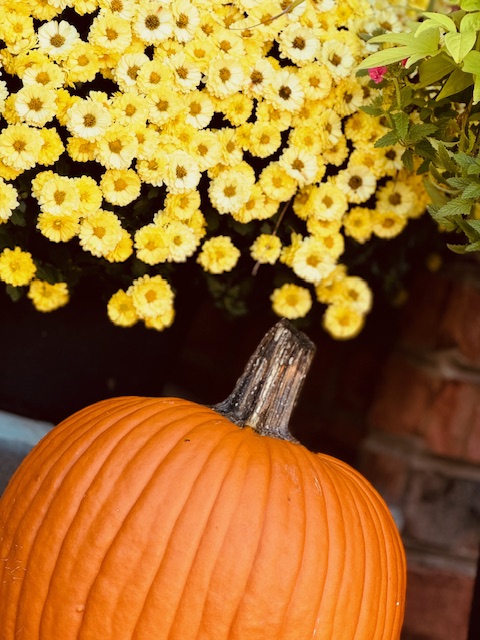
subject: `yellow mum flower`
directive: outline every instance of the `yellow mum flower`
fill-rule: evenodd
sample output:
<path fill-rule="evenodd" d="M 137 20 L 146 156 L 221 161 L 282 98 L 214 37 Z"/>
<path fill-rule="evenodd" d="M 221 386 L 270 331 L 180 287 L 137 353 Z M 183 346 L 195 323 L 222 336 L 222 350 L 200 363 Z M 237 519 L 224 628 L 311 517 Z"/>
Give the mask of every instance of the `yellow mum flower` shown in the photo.
<path fill-rule="evenodd" d="M 185 107 L 177 91 L 165 85 L 162 85 L 151 91 L 146 97 L 146 104 L 148 111 L 148 116 L 149 122 L 160 127 L 170 120 L 174 119 L 177 114 Z"/>
<path fill-rule="evenodd" d="M 280 165 L 278 161 L 274 161 L 269 163 L 261 172 L 258 181 L 262 189 L 266 195 L 273 199 L 281 202 L 286 201 L 293 197 L 298 187 L 298 182 Z"/>
<path fill-rule="evenodd" d="M 208 240 L 202 245 L 202 249 L 197 259 L 197 261 L 205 271 L 214 274 L 219 274 L 230 271 L 235 267 L 240 257 L 240 251 L 234 245 L 229 236 L 217 236 Z"/>
<path fill-rule="evenodd" d="M 14 169 L 23 171 L 34 167 L 38 160 L 42 144 L 42 139 L 36 130 L 23 123 L 9 125 L 0 132 L 0 160 L 6 165 Z"/>
<path fill-rule="evenodd" d="M 97 143 L 95 141 L 77 137 L 67 137 L 67 152 L 72 159 L 77 162 L 86 162 L 95 160 L 97 147 Z"/>
<path fill-rule="evenodd" d="M 374 193 L 376 188 L 377 182 L 375 175 L 369 168 L 362 165 L 357 165 L 350 162 L 346 169 L 339 171 L 335 178 L 335 183 L 344 193 L 350 203 L 359 204 L 367 201 Z"/>
<path fill-rule="evenodd" d="M 15 108 L 20 120 L 32 126 L 38 127 L 42 127 L 54 118 L 57 109 L 56 100 L 56 94 L 54 90 L 46 88 L 41 85 L 35 85 L 33 84 L 22 88 L 15 94 Z"/>
<path fill-rule="evenodd" d="M 200 14 L 198 8 L 189 0 L 173 0 L 170 6 L 173 19 L 173 36 L 178 42 L 185 43 L 191 40 L 194 36 L 197 28 L 200 22 Z"/>
<path fill-rule="evenodd" d="M 173 220 L 168 223 L 164 229 L 165 237 L 165 241 L 168 248 L 168 254 L 167 261 L 178 263 L 184 262 L 193 255 L 197 248 L 199 240 L 194 230 L 187 224 L 178 220 Z"/>
<path fill-rule="evenodd" d="M 81 247 L 86 251 L 97 257 L 104 257 L 115 249 L 122 238 L 122 229 L 120 221 L 113 212 L 101 209 L 84 217 L 80 222 L 78 233 Z"/>
<path fill-rule="evenodd" d="M 280 255 L 282 246 L 280 238 L 278 236 L 271 234 L 261 234 L 256 239 L 250 248 L 251 257 L 256 261 L 262 264 L 269 264 L 273 265 L 278 259 Z"/>
<path fill-rule="evenodd" d="M 141 181 L 136 172 L 132 169 L 107 169 L 100 180 L 100 187 L 106 201 L 112 204 L 120 206 L 125 206 L 137 199 L 140 194 L 141 186 Z"/>
<path fill-rule="evenodd" d="M 0 254 L 0 279 L 7 284 L 15 287 L 28 285 L 35 275 L 36 271 L 36 267 L 33 261 L 32 256 L 29 252 L 23 251 L 17 245 L 13 250 L 8 248 L 4 249 Z"/>
<path fill-rule="evenodd" d="M 288 282 L 281 287 L 275 289 L 270 297 L 272 304 L 272 309 L 278 316 L 293 320 L 306 316 L 312 306 L 312 298 L 309 290 L 305 288 Z"/>
<path fill-rule="evenodd" d="M 361 314 L 366 314 L 371 310 L 372 304 L 372 292 L 365 280 L 357 276 L 348 276 L 339 281 L 333 289 L 333 293 L 331 301 L 335 304 L 347 305 Z"/>
<path fill-rule="evenodd" d="M 62 141 L 56 129 L 50 128 L 42 128 L 39 132 L 42 139 L 42 145 L 39 152 L 38 160 L 38 164 L 45 166 L 53 165 L 61 156 L 65 149 Z"/>
<path fill-rule="evenodd" d="M 80 41 L 80 37 L 76 28 L 64 20 L 58 21 L 52 20 L 43 24 L 39 27 L 37 32 L 38 38 L 38 46 L 40 51 L 46 54 L 53 60 L 64 60 L 68 55 Z"/>
<path fill-rule="evenodd" d="M 27 296 L 31 299 L 36 310 L 42 312 L 50 312 L 66 305 L 69 300 L 69 293 L 67 283 L 61 282 L 52 284 L 38 279 L 33 279 L 30 284 Z"/>
<path fill-rule="evenodd" d="M 399 215 L 393 211 L 382 211 L 382 212 L 374 210 L 372 213 L 372 230 L 375 235 L 381 238 L 388 239 L 395 237 L 403 230 L 407 223 L 407 219 L 405 216 Z"/>
<path fill-rule="evenodd" d="M 278 40 L 280 55 L 281 58 L 287 58 L 297 65 L 302 66 L 315 60 L 320 52 L 320 44 L 318 36 L 313 28 L 301 25 L 297 23 L 290 23 L 280 34 Z"/>
<path fill-rule="evenodd" d="M 67 84 L 71 86 L 76 83 L 83 82 L 89 82 L 93 81 L 96 75 L 100 70 L 100 66 L 98 56 L 94 46 L 89 42 L 82 42 L 76 44 L 75 48 L 70 51 L 63 63 L 63 67 L 66 73 L 67 80 Z"/>
<path fill-rule="evenodd" d="M 282 142 L 281 133 L 276 125 L 268 122 L 260 121 L 250 125 L 248 129 L 248 135 L 245 136 L 245 141 L 246 149 L 254 156 L 262 158 L 266 158 L 274 154 L 280 146 Z"/>
<path fill-rule="evenodd" d="M 96 156 L 95 157 L 98 162 L 108 169 L 127 169 L 131 164 L 136 154 L 138 144 L 135 136 L 132 136 L 129 128 L 121 125 L 113 124 L 97 142 Z"/>
<path fill-rule="evenodd" d="M 280 167 L 284 169 L 286 173 L 294 179 L 300 187 L 310 184 L 315 181 L 319 167 L 316 155 L 302 148 L 288 146 L 283 151 L 278 161 Z"/>
<path fill-rule="evenodd" d="M 79 217 L 77 213 L 67 209 L 62 209 L 54 212 L 45 211 L 40 213 L 37 218 L 37 222 L 36 227 L 40 232 L 44 236 L 49 240 L 56 243 L 70 241 L 77 233 L 79 228 L 78 223 Z"/>
<path fill-rule="evenodd" d="M 113 13 L 105 11 L 94 18 L 89 31 L 88 36 L 89 41 L 97 51 L 106 51 L 110 53 L 123 53 L 129 46 L 132 40 L 132 35 L 130 23 Z"/>
<path fill-rule="evenodd" d="M 353 207 L 343 219 L 344 229 L 345 234 L 351 237 L 362 244 L 369 240 L 372 234 L 372 211 L 366 207 Z"/>
<path fill-rule="evenodd" d="M 145 327 L 150 328 L 160 331 L 164 330 L 172 325 L 175 317 L 175 311 L 173 306 L 164 313 L 158 316 L 145 318 Z"/>
<path fill-rule="evenodd" d="M 363 315 L 350 306 L 346 305 L 332 304 L 327 307 L 323 317 L 323 325 L 326 331 L 336 339 L 349 339 L 355 337 L 360 332 L 363 327 L 365 319 Z"/>
<path fill-rule="evenodd" d="M 46 60 L 31 64 L 29 67 L 25 68 L 21 76 L 24 87 L 35 85 L 40 85 L 47 89 L 58 89 L 63 86 L 65 79 L 65 72 L 57 63 L 47 59 Z"/>
<path fill-rule="evenodd" d="M 376 209 L 380 212 L 387 212 L 391 211 L 400 216 L 408 216 L 415 207 L 417 198 L 415 191 L 408 185 L 397 180 L 390 180 L 376 191 Z"/>
<path fill-rule="evenodd" d="M 320 238 L 309 236 L 302 240 L 301 244 L 294 252 L 291 262 L 291 266 L 295 274 L 307 282 L 312 284 L 317 285 L 332 272 L 335 266 L 335 259 L 325 249 L 324 245 Z"/>
<path fill-rule="evenodd" d="M 224 171 L 210 181 L 208 192 L 209 197 L 212 204 L 220 214 L 236 213 L 246 203 L 249 198 L 254 182 L 249 177 L 233 168 Z"/>
<path fill-rule="evenodd" d="M 133 241 L 128 231 L 122 228 L 120 230 L 120 239 L 113 250 L 110 251 L 105 254 L 105 259 L 112 263 L 119 262 L 125 262 L 133 253 Z"/>
<path fill-rule="evenodd" d="M 313 187 L 309 195 L 308 200 L 305 206 L 309 217 L 319 220 L 340 220 L 347 210 L 348 206 L 347 197 L 340 187 L 334 182 L 330 180 Z"/>
<path fill-rule="evenodd" d="M 164 5 L 160 5 L 154 0 L 142 0 L 139 4 L 133 24 L 133 31 L 145 44 L 149 45 L 159 43 L 171 36 L 173 32 L 173 18 L 169 7 Z"/>
<path fill-rule="evenodd" d="M 112 116 L 108 108 L 100 102 L 88 99 L 84 99 L 76 103 L 69 108 L 66 115 L 66 125 L 72 136 L 89 140 L 97 140 L 107 132 L 112 122 Z"/>
<path fill-rule="evenodd" d="M 18 197 L 18 191 L 14 186 L 5 182 L 3 178 L 0 178 L 0 224 L 6 222 L 11 216 L 13 212 L 19 204 Z"/>
<path fill-rule="evenodd" d="M 226 56 L 218 56 L 211 60 L 208 67 L 206 77 L 206 88 L 208 92 L 217 98 L 222 99 L 241 91 L 244 82 L 245 76 L 244 70 L 242 64 L 234 58 L 232 58 Z"/>
<path fill-rule="evenodd" d="M 298 112 L 301 108 L 305 99 L 305 95 L 301 80 L 296 73 L 286 68 L 276 71 L 267 88 L 264 96 L 267 101 L 273 104 L 276 108 L 293 113 Z"/>
<path fill-rule="evenodd" d="M 42 211 L 52 213 L 61 213 L 67 211 L 75 211 L 78 209 L 79 201 L 78 193 L 75 187 L 75 183 L 73 179 L 68 177 L 53 174 L 44 181 L 41 189 L 35 189 L 35 195 Z"/>
<path fill-rule="evenodd" d="M 126 92 L 116 94 L 111 101 L 110 112 L 115 123 L 133 127 L 138 124 L 142 124 L 146 122 L 148 115 L 148 109 L 146 101 L 144 97 L 132 91 L 124 91 Z"/>
<path fill-rule="evenodd" d="M 111 322 L 117 326 L 126 327 L 130 327 L 136 324 L 139 318 L 133 303 L 132 297 L 123 290 L 119 290 L 114 294 L 110 298 L 107 305 L 107 313 Z"/>
<path fill-rule="evenodd" d="M 84 175 L 74 179 L 76 191 L 77 191 L 79 199 L 78 209 L 81 216 L 97 211 L 101 207 L 103 195 L 102 191 L 94 178 Z"/>
<path fill-rule="evenodd" d="M 146 275 L 137 278 L 127 290 L 127 294 L 131 296 L 135 310 L 141 319 L 154 318 L 167 314 L 172 311 L 174 300 L 174 294 L 169 284 L 166 279 L 159 275 L 153 276 Z"/>

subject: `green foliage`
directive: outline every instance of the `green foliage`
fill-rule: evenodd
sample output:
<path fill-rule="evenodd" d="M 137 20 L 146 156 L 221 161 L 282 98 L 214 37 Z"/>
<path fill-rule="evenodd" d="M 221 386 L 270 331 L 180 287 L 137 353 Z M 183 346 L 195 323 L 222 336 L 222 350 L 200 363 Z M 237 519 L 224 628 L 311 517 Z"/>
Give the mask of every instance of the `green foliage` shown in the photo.
<path fill-rule="evenodd" d="M 369 38 L 369 44 L 388 45 L 366 58 L 359 67 L 360 72 L 377 67 L 386 67 L 382 80 L 370 84 L 379 90 L 371 104 L 363 108 L 372 117 L 381 118 L 387 130 L 376 143 L 377 148 L 397 144 L 403 147 L 402 161 L 407 170 L 425 174 L 426 189 L 431 199 L 430 214 L 443 230 L 460 234 L 467 240 L 464 244 L 448 244 L 449 248 L 456 253 L 468 253 L 480 250 L 480 196 L 480 0 L 464 0 L 451 11 L 445 11 L 445 1 L 441 10 L 424 12 L 407 33 L 385 33 Z"/>

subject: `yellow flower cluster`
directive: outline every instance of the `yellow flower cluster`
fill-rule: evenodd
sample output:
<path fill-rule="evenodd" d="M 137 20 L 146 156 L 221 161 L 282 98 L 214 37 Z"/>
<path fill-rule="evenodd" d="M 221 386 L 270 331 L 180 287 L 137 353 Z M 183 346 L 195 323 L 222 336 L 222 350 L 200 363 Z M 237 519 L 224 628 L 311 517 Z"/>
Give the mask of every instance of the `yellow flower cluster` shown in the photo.
<path fill-rule="evenodd" d="M 371 291 L 362 279 L 349 275 L 341 261 L 347 235 L 362 244 L 371 237 L 390 238 L 401 232 L 409 218 L 421 215 L 427 198 L 418 179 L 401 169 L 400 148 L 374 148 L 374 143 L 384 132 L 382 125 L 359 109 L 373 97 L 365 79 L 356 77 L 356 66 L 370 52 L 360 34 L 397 25 L 405 18 L 404 4 L 380 0 L 305 0 L 295 6 L 287 0 L 165 0 L 0 0 L 0 38 L 4 43 L 0 58 L 6 76 L 0 83 L 0 224 L 15 226 L 14 213 L 28 197 L 35 203 L 35 232 L 54 244 L 76 242 L 87 254 L 107 263 L 126 263 L 134 258 L 146 265 L 147 275 L 131 279 L 131 286 L 112 295 L 107 309 L 113 323 L 129 327 L 139 320 L 158 330 L 170 326 L 174 318 L 174 295 L 162 269 L 170 263 L 181 263 L 193 258 L 206 273 L 221 274 L 233 270 L 242 256 L 232 223 L 229 235 L 210 229 L 209 211 L 243 226 L 258 221 L 258 234 L 245 255 L 255 265 L 278 265 L 290 271 L 292 282 L 270 291 L 272 306 L 276 314 L 293 319 L 307 315 L 314 297 L 325 306 L 324 327 L 338 339 L 357 334 L 371 305 Z M 29 296 L 38 310 L 47 311 L 67 303 L 69 293 L 66 282 L 45 282 L 36 277 L 36 260 L 26 248 L 5 240 L 0 259 L 0 280 L 13 287 L 29 286 Z M 163 203 L 146 222 L 137 220 L 134 206 L 151 192 L 163 194 Z M 304 233 L 291 233 L 283 212 L 291 200 L 291 215 L 304 225 Z M 30 194 L 22 193 L 22 176 L 28 179 Z"/>

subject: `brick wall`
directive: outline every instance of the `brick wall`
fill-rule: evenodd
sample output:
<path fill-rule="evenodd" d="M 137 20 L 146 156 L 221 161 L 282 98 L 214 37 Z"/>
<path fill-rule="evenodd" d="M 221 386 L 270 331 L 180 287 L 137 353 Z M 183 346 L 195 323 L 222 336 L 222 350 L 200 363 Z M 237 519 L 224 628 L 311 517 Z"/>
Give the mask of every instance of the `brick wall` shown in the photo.
<path fill-rule="evenodd" d="M 480 541 L 480 270 L 477 265 L 464 262 L 453 265 L 438 274 L 419 273 L 406 308 L 398 343 L 378 375 L 376 391 L 368 413 L 369 432 L 361 447 L 359 467 L 385 497 L 397 519 L 406 546 L 408 561 L 408 591 L 404 640 L 466 640 Z"/>

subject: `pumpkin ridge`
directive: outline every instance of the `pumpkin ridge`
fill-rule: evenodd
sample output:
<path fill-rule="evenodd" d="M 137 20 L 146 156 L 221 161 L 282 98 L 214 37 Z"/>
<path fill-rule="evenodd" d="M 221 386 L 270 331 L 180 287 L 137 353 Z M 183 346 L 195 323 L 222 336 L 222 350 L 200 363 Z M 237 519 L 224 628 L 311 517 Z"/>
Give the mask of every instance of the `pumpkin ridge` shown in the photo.
<path fill-rule="evenodd" d="M 324 567 L 317 567 L 318 563 L 314 563 L 316 553 L 312 552 L 312 546 L 308 535 L 309 531 L 313 531 L 313 538 L 317 539 L 319 533 L 312 515 L 322 513 L 323 517 L 326 512 L 325 499 L 317 477 L 317 471 L 312 463 L 310 452 L 302 444 L 292 448 L 297 461 L 298 469 L 302 477 L 305 512 L 306 516 L 305 521 L 304 550 L 300 570 L 286 615 L 287 621 L 291 609 L 295 611 L 295 596 L 300 592 L 300 600 L 308 587 L 306 587 L 312 580 L 312 567 L 315 575 L 314 579 L 317 584 L 322 581 L 317 571 Z M 323 593 L 323 588 L 320 592 L 317 588 L 317 607 L 312 606 L 311 622 L 307 623 L 311 630 L 304 640 L 314 637 L 317 624 L 318 612 Z M 326 540 L 322 537 L 322 545 L 329 547 L 328 535 Z M 321 500 L 321 505 L 311 498 L 317 495 Z M 310 485 L 313 480 L 315 487 L 315 492 L 310 492 Z M 309 598 L 313 598 L 313 594 L 309 594 Z M 302 620 L 306 619 L 304 614 Z"/>
<path fill-rule="evenodd" d="M 230 460 L 221 480 L 218 485 L 218 489 L 215 498 L 213 499 L 196 546 L 192 561 L 186 574 L 183 588 L 180 594 L 174 617 L 169 631 L 166 640 L 169 640 L 171 636 L 179 617 L 181 605 L 188 587 L 188 583 L 191 578 L 194 564 L 197 560 L 202 545 L 205 539 L 208 526 L 216 509 L 220 507 L 219 503 L 221 494 L 228 477 L 230 477 L 233 467 L 237 463 L 240 449 L 244 448 L 247 432 L 239 429 L 226 433 L 206 460 L 193 488 L 195 490 L 202 474 L 206 473 L 207 465 L 212 464 L 212 459 L 217 452 L 225 448 L 226 441 L 235 438 L 236 442 L 236 446 L 234 451 L 228 451 L 228 455 Z M 192 639 L 197 636 L 198 630 L 200 627 L 202 614 L 201 613 L 198 622 L 197 633 L 192 634 Z M 192 630 L 191 609 L 189 612 L 189 630 Z M 179 520 L 184 513 L 184 509 L 179 515 Z M 244 463 L 245 468 L 243 476 L 246 472 L 246 463 Z M 214 566 L 216 558 L 212 564 L 212 571 Z M 227 500 L 231 501 L 231 496 L 229 495 Z M 189 601 L 184 605 L 189 607 Z M 214 472 L 217 473 L 218 466 Z M 177 631 L 177 638 L 180 633 Z"/>
<path fill-rule="evenodd" d="M 164 426 L 156 426 L 161 415 L 166 413 L 170 415 L 172 411 L 171 402 L 164 407 L 153 398 L 146 408 L 143 403 L 133 406 L 131 411 L 120 418 L 115 426 L 122 428 L 123 432 L 122 436 L 114 442 L 110 427 L 102 431 L 100 435 L 91 441 L 85 453 L 97 459 L 95 452 L 100 445 L 103 451 L 103 441 L 114 443 L 103 460 L 100 467 L 95 473 L 93 481 L 86 488 L 86 493 L 91 492 L 93 487 L 102 481 L 106 473 L 114 466 L 116 475 L 116 482 L 121 477 L 127 467 L 132 465 L 132 460 L 146 448 L 153 439 L 163 437 Z M 77 528 L 78 519 L 82 517 L 86 505 L 82 499 L 70 523 L 66 529 L 56 562 L 51 574 L 56 576 L 61 575 L 59 567 L 69 556 L 69 547 L 73 533 Z M 115 484 L 110 489 L 104 500 L 96 507 L 95 516 L 92 520 L 90 529 L 83 532 L 78 555 L 81 555 L 80 551 L 84 551 L 88 554 L 89 545 L 88 540 L 91 528 L 96 526 L 102 520 L 101 514 L 117 489 Z M 56 598 L 52 595 L 52 584 L 50 580 L 45 606 L 53 609 L 54 613 L 49 615 L 51 619 L 57 616 Z M 136 450 L 128 449 L 128 459 L 122 452 L 126 444 L 138 438 L 142 428 L 145 432 L 142 443 Z M 167 421 L 167 427 L 174 432 L 184 420 L 183 415 L 174 421 L 163 415 L 162 422 Z M 83 461 L 79 459 L 71 466 L 70 471 L 74 474 L 79 470 L 74 467 Z M 121 465 L 114 459 L 122 453 Z M 129 427 L 133 417 L 136 421 L 133 428 Z M 72 574 L 76 573 L 75 564 L 72 564 Z M 99 418 L 99 423 L 103 422 L 104 418 L 102 413 Z M 123 521 L 118 523 L 118 528 L 123 527 Z M 143 418 L 139 423 L 138 419 L 143 413 Z M 54 585 L 54 592 L 60 589 Z M 41 618 L 45 619 L 45 609 Z M 53 597 L 53 606 L 49 605 Z M 104 440 L 99 440 L 102 435 Z"/>
<path fill-rule="evenodd" d="M 157 465 L 151 477 L 147 480 L 130 510 L 126 513 L 122 524 L 108 546 L 104 551 L 103 556 L 94 580 L 91 585 L 85 601 L 85 616 L 81 624 L 88 624 L 87 633 L 88 637 L 88 631 L 95 622 L 97 609 L 99 605 L 95 595 L 97 589 L 101 589 L 100 584 L 108 573 L 108 565 L 122 547 L 122 541 L 125 536 L 131 535 L 132 522 L 135 523 L 136 514 L 141 508 L 142 503 L 152 494 L 152 487 L 155 480 L 158 484 L 158 478 L 165 475 L 165 466 L 163 466 L 169 457 L 174 455 L 178 456 L 179 447 L 184 446 L 185 439 L 192 441 L 195 437 L 199 438 L 201 443 L 203 441 L 202 449 L 205 448 L 205 437 L 203 440 L 199 437 L 203 432 L 208 430 L 212 422 L 212 412 L 208 410 L 201 413 L 202 418 L 201 422 L 196 421 L 193 427 L 183 432 L 163 459 L 161 464 Z M 178 430 L 178 425 L 184 423 L 186 419 L 192 420 L 194 406 L 192 402 L 183 405 L 183 402 L 178 404 L 184 411 L 185 407 L 188 411 L 187 415 L 178 416 L 176 427 Z M 125 581 L 122 584 L 122 590 L 116 589 L 113 594 L 117 602 L 124 592 Z M 169 535 L 165 537 L 165 549 L 171 536 L 171 531 L 174 525 L 172 521 Z M 136 561 L 141 564 L 145 559 L 141 554 Z M 186 503 L 190 494 L 190 488 L 183 499 Z M 177 514 L 182 510 L 183 506 L 178 507 L 178 500 L 176 500 Z M 217 439 L 223 437 L 219 428 Z M 139 606 L 140 615 L 137 618 L 141 616 L 141 612 L 145 604 Z M 222 422 L 222 419 L 215 416 L 214 419 L 218 422 Z M 196 410 L 194 418 L 196 420 L 199 412 Z M 136 621 L 131 622 L 135 629 L 137 623 Z M 209 437 L 206 441 L 211 443 L 213 438 Z M 153 580 L 156 572 L 152 572 Z M 147 597 L 145 593 L 143 600 L 145 601 Z M 192 471 L 189 465 L 189 474 Z M 198 450 L 202 451 L 199 444 Z M 152 531 L 147 532 L 152 536 Z M 159 527 L 155 527 L 156 533 Z M 216 446 L 213 442 L 211 446 Z M 198 460 L 194 458 L 194 463 Z M 165 488 L 162 492 L 166 493 Z M 148 592 L 149 588 L 144 590 Z M 190 482 L 194 483 L 194 479 Z"/>
<path fill-rule="evenodd" d="M 397 534 L 396 525 L 391 517 L 386 517 L 388 508 L 380 497 L 377 490 L 360 474 L 355 469 L 346 467 L 343 471 L 352 477 L 354 482 L 363 485 L 361 496 L 364 501 L 368 500 L 371 507 L 368 512 L 375 513 L 380 529 L 376 528 L 380 545 L 385 551 L 388 561 L 383 564 L 386 566 L 385 591 L 392 591 L 389 584 L 391 575 L 401 577 L 396 579 L 397 587 L 397 599 L 395 604 L 394 615 L 388 615 L 388 603 L 384 597 L 386 611 L 384 618 L 384 627 L 379 636 L 379 640 L 383 640 L 385 632 L 386 621 L 392 619 L 390 633 L 397 632 L 392 638 L 399 638 L 403 617 L 402 594 L 402 585 L 405 581 L 405 564 L 403 547 L 399 544 L 399 535 L 392 535 L 392 531 Z M 391 565 L 392 555 L 396 562 L 396 569 L 392 572 Z M 386 530 L 389 535 L 384 535 Z"/>
<path fill-rule="evenodd" d="M 240 622 L 250 615 L 249 599 L 264 610 L 272 608 L 271 615 L 276 619 L 276 629 L 269 627 L 267 632 L 269 640 L 280 640 L 283 632 L 283 623 L 280 609 L 285 616 L 293 590 L 292 582 L 298 574 L 301 562 L 297 549 L 291 551 L 292 544 L 297 541 L 297 528 L 293 526 L 295 533 L 294 539 L 288 537 L 284 529 L 288 523 L 279 521 L 277 513 L 279 506 L 287 504 L 298 475 L 293 479 L 291 473 L 285 473 L 286 468 L 295 474 L 295 464 L 291 452 L 291 445 L 286 441 L 259 435 L 255 437 L 263 439 L 270 461 L 271 475 L 269 495 L 266 505 L 264 522 L 261 534 L 260 545 L 257 549 L 245 587 L 244 592 L 247 597 L 240 600 L 228 634 L 229 639 L 242 639 L 245 635 Z M 282 566 L 279 579 L 273 579 L 271 596 L 267 588 L 269 574 L 267 570 L 271 568 L 271 554 L 282 550 L 282 544 L 288 544 L 288 552 L 283 551 L 287 557 L 289 566 Z M 270 602 L 275 596 L 275 588 L 279 589 L 281 584 L 288 593 L 281 593 L 278 603 Z M 301 515 L 301 509 L 296 509 L 296 526 Z M 286 559 L 279 556 L 276 561 L 276 565 Z M 271 623 L 273 628 L 272 616 L 266 614 Z M 289 495 L 284 493 L 290 488 Z M 284 506 L 285 511 L 289 511 L 288 507 Z M 293 506 L 297 500 L 292 500 Z M 285 577 L 288 569 L 288 578 Z"/>
<path fill-rule="evenodd" d="M 57 455 L 59 446 L 53 453 L 49 450 L 49 455 L 43 462 L 42 469 L 49 458 L 54 458 L 54 463 L 48 467 L 38 487 L 33 496 L 28 510 L 18 510 L 14 512 L 20 516 L 15 522 L 11 517 L 11 506 L 15 506 L 15 497 L 18 486 L 22 487 L 22 481 L 25 489 L 29 485 L 28 480 L 31 476 L 30 469 L 38 469 L 37 465 L 34 467 L 27 464 L 15 474 L 11 486 L 6 488 L 7 500 L 5 504 L 2 496 L 2 511 L 0 515 L 0 528 L 6 533 L 12 529 L 16 532 L 12 538 L 12 544 L 8 551 L 4 547 L 1 552 L 2 557 L 9 557 L 15 553 L 15 560 L 11 560 L 19 566 L 24 564 L 25 575 L 20 586 L 20 594 L 24 591 L 28 575 L 28 567 L 31 560 L 32 550 L 37 539 L 37 534 L 50 507 L 52 500 L 47 504 L 46 497 L 52 494 L 45 490 L 45 481 L 55 476 L 56 484 L 60 484 L 56 475 L 58 469 L 62 464 L 66 469 L 67 461 Z M 14 550 L 15 542 L 18 536 L 19 530 L 28 532 L 27 540 L 34 541 L 28 544 L 28 552 L 24 543 L 21 548 L 22 552 L 27 555 L 22 559 L 17 556 L 19 552 Z M 0 605 L 0 620 L 2 608 L 8 612 L 7 598 L 2 598 Z M 43 516 L 40 520 L 32 505 L 36 505 L 39 509 L 44 511 Z M 14 619 L 16 624 L 21 611 L 16 608 Z M 11 491 L 12 497 L 11 502 L 8 498 Z M 4 572 L 0 579 L 5 580 Z M 25 544 L 26 539 L 22 536 L 22 540 Z M 33 521 L 38 525 L 33 527 Z M 27 482 L 23 482 L 26 476 Z M 3 569 L 6 570 L 6 562 Z M 9 618 L 13 614 L 9 612 Z M 7 581 L 10 576 L 6 575 Z M 54 436 L 54 431 L 50 432 Z M 21 601 L 17 597 L 17 602 Z M 48 437 L 48 433 L 44 440 Z M 69 471 L 65 470 L 65 474 Z"/>

